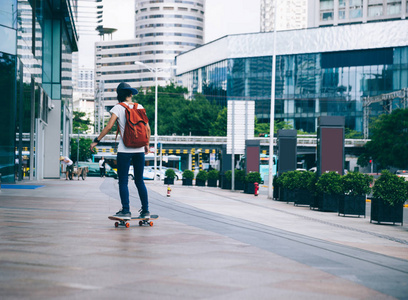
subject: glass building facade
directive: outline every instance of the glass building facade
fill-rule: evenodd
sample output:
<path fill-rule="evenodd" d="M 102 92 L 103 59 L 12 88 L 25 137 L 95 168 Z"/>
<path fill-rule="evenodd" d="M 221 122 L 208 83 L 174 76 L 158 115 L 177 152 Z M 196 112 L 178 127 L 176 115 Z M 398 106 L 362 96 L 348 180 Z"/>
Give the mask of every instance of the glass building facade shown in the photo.
<path fill-rule="evenodd" d="M 277 55 L 276 62 L 275 93 L 275 120 L 290 122 L 295 129 L 310 133 L 317 132 L 318 116 L 345 116 L 347 128 L 363 133 L 363 97 L 374 96 L 408 88 L 408 40 L 406 46 L 343 51 L 332 51 L 317 53 L 303 53 L 283 55 Z M 209 99 L 214 100 L 225 107 L 228 100 L 255 100 L 255 114 L 260 122 L 270 122 L 272 55 L 264 56 L 228 58 L 178 74 L 178 83 L 188 88 L 190 94 L 203 93 Z M 371 117 L 383 113 L 383 108 L 379 103 L 371 106 Z M 185 71 L 184 60 L 179 60 L 176 64 Z M 187 54 L 197 58 L 201 53 L 194 53 L 194 50 Z M 210 45 L 215 52 L 217 42 Z"/>
<path fill-rule="evenodd" d="M 0 170 L 2 182 L 14 182 L 25 178 L 36 179 L 59 177 L 59 154 L 65 152 L 61 149 L 70 144 L 67 138 L 60 139 L 61 133 L 67 136 L 64 116 L 72 105 L 72 79 L 71 70 L 72 62 L 71 58 L 72 52 L 77 50 L 77 39 L 70 2 L 60 0 L 48 1 L 31 0 L 29 1 L 5 0 L 0 2 L 0 37 L 2 41 L 0 45 L 0 85 L 2 89 L 0 96 L 2 107 L 0 120 L 3 130 L 0 136 Z"/>

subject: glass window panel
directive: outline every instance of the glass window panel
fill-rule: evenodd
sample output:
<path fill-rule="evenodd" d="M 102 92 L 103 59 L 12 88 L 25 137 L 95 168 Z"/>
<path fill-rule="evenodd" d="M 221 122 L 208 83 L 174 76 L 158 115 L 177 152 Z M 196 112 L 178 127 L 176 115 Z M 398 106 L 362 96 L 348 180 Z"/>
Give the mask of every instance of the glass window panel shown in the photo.
<path fill-rule="evenodd" d="M 8 53 L 9 54 L 16 55 L 17 50 L 16 47 L 16 38 L 17 38 L 15 29 L 8 28 L 6 27 L 0 26 L 0 42 L 1 40 L 0 47 L 0 52 Z"/>
<path fill-rule="evenodd" d="M 15 0 L 1 0 L 0 3 L 0 25 L 3 25 L 12 28 L 16 29 L 16 12 L 17 4 Z"/>
<path fill-rule="evenodd" d="M 388 4 L 387 7 L 387 15 L 393 15 L 400 14 L 401 12 L 401 3 L 391 3 L 393 4 Z"/>
<path fill-rule="evenodd" d="M 377 5 L 379 6 L 374 6 L 368 7 L 368 16 L 370 17 L 374 17 L 383 15 L 383 6 L 381 5 Z"/>
<path fill-rule="evenodd" d="M 334 0 L 321 0 L 320 3 L 320 9 L 323 10 L 333 9 L 334 7 Z"/>

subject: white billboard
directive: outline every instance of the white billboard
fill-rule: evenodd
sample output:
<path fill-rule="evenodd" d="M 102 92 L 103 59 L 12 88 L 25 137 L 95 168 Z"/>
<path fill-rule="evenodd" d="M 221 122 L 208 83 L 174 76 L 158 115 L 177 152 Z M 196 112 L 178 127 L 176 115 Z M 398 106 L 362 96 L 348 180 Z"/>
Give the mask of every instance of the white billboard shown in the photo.
<path fill-rule="evenodd" d="M 227 134 L 227 154 L 245 154 L 245 140 L 254 138 L 255 106 L 255 101 L 244 101 L 228 100 L 228 111 Z M 232 150 L 232 145 L 235 147 Z"/>

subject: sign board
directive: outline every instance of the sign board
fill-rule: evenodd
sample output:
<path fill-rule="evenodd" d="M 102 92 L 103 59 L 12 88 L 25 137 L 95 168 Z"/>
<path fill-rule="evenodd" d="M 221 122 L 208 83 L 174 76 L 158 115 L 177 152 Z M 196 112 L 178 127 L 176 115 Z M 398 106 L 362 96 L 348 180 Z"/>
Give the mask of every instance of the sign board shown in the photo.
<path fill-rule="evenodd" d="M 255 106 L 255 101 L 242 101 L 228 100 L 228 110 L 227 133 L 227 154 L 232 154 L 232 151 L 235 154 L 245 154 L 245 140 L 254 138 Z M 233 151 L 232 150 L 232 146 L 234 147 Z"/>

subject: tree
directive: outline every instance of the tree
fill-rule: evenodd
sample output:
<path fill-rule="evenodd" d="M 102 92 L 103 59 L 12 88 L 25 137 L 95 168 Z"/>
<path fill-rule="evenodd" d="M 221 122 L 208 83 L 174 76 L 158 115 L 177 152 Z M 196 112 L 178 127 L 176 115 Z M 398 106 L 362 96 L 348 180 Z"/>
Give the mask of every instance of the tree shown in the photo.
<path fill-rule="evenodd" d="M 216 121 L 220 108 L 209 101 L 202 95 L 198 94 L 191 100 L 186 100 L 187 89 L 172 83 L 164 87 L 158 86 L 158 135 L 170 135 L 174 134 L 181 135 L 189 135 L 208 136 L 211 128 Z M 151 129 L 154 134 L 155 123 L 154 119 L 155 111 L 155 88 L 151 87 L 143 93 L 138 94 L 134 100 L 145 107 Z"/>
<path fill-rule="evenodd" d="M 408 109 L 398 109 L 389 114 L 384 114 L 375 120 L 370 127 L 370 135 L 371 140 L 365 146 L 364 153 L 359 157 L 358 164 L 366 166 L 371 158 L 381 167 L 379 168 L 394 167 L 404 169 L 408 169 Z"/>
<path fill-rule="evenodd" d="M 212 125 L 209 132 L 210 136 L 226 136 L 227 134 L 227 107 L 224 107 L 223 109 L 219 111 L 218 115 L 215 122 Z"/>
<path fill-rule="evenodd" d="M 85 112 L 75 111 L 73 113 L 73 133 L 84 132 L 88 131 L 90 126 L 92 126 L 92 124 L 89 118 L 87 118 L 85 119 L 86 114 Z"/>
<path fill-rule="evenodd" d="M 255 116 L 255 136 L 259 136 L 261 134 L 270 134 L 270 123 L 258 123 L 258 120 Z M 289 123 L 285 121 L 281 121 L 275 120 L 274 125 L 274 134 L 277 134 L 277 131 L 283 129 L 293 129 L 293 126 Z"/>
<path fill-rule="evenodd" d="M 96 153 L 96 151 L 94 150 L 90 151 L 90 145 L 92 141 L 93 140 L 80 137 L 79 142 L 79 161 L 87 161 L 90 157 L 91 159 L 91 155 Z M 77 138 L 71 138 L 71 149 L 70 156 L 73 161 L 76 162 L 78 153 L 77 151 L 78 147 Z"/>

